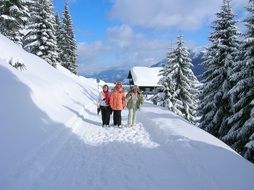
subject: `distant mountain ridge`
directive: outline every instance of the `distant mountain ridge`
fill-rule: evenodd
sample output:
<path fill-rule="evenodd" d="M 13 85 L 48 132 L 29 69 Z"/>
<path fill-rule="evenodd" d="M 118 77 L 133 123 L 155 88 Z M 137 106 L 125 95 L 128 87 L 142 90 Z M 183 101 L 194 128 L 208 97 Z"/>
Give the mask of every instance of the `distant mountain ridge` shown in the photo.
<path fill-rule="evenodd" d="M 192 63 L 194 67 L 192 68 L 194 73 L 196 77 L 200 80 L 202 79 L 202 74 L 205 70 L 203 66 L 201 64 L 203 61 L 204 52 L 202 51 L 201 51 L 197 53 L 196 53 L 192 51 L 191 50 L 190 54 L 192 61 Z M 163 59 L 157 63 L 151 66 L 152 67 L 162 67 L 166 64 L 167 58 L 165 58 Z"/>
<path fill-rule="evenodd" d="M 112 83 L 112 82 L 119 81 L 123 81 L 126 79 L 130 68 L 122 69 L 112 68 L 107 70 L 106 70 L 96 73 L 88 74 L 84 74 L 80 73 L 80 74 L 86 76 L 84 77 L 96 78 L 100 79 L 104 81 Z M 202 76 L 201 76 L 204 71 L 204 67 L 199 64 L 201 64 L 203 60 L 204 53 L 203 51 L 193 52 L 195 51 L 190 51 L 190 55 L 192 60 L 193 66 L 194 64 L 193 71 L 194 73 L 200 81 L 202 78 Z M 166 58 L 165 58 L 150 67 L 162 67 L 166 62 Z"/>
<path fill-rule="evenodd" d="M 112 68 L 111 69 L 105 70 L 97 73 L 89 74 L 84 74 L 85 77 L 92 78 L 100 79 L 106 82 L 114 83 L 116 81 L 122 81 L 127 78 L 128 72 L 130 70 L 126 69 L 122 69 Z"/>

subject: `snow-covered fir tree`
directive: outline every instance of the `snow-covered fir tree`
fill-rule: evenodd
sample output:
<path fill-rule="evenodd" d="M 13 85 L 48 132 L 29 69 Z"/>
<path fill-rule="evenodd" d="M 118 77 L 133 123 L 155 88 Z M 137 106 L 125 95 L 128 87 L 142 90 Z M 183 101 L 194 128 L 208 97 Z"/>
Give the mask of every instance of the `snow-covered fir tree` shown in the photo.
<path fill-rule="evenodd" d="M 0 3 L 0 32 L 16 43 L 22 45 L 22 39 L 23 37 L 22 30 L 27 21 L 29 14 L 27 6 L 28 0 L 1 0 Z"/>
<path fill-rule="evenodd" d="M 164 66 L 161 72 L 162 78 L 160 82 L 163 86 L 164 90 L 164 98 L 163 102 L 164 106 L 166 106 L 171 110 L 181 116 L 194 123 L 196 120 L 196 108 L 198 99 L 197 98 L 198 93 L 197 86 L 199 83 L 192 70 L 191 69 L 192 65 L 190 57 L 190 54 L 186 48 L 185 49 L 184 42 L 182 36 L 179 36 L 177 40 L 176 48 L 173 48 L 169 53 L 167 57 L 167 62 Z"/>
<path fill-rule="evenodd" d="M 63 27 L 61 17 L 60 18 L 59 14 L 55 14 L 55 19 L 56 25 L 55 29 L 56 33 L 57 45 L 58 56 L 57 60 L 60 64 L 62 62 L 61 57 L 63 55 L 62 51 L 62 47 L 64 43 L 63 42 L 64 39 L 61 37 L 63 37 L 62 32 L 63 31 L 62 28 Z"/>
<path fill-rule="evenodd" d="M 36 1 L 32 0 L 26 0 L 25 3 L 26 6 L 29 14 L 26 19 L 27 20 L 22 31 L 22 45 L 24 49 L 24 44 L 25 36 L 29 33 L 29 29 L 28 29 L 30 22 L 32 18 L 32 13 L 34 9 Z"/>
<path fill-rule="evenodd" d="M 254 162 L 254 0 L 250 0 L 247 8 L 249 15 L 245 22 L 247 29 L 244 36 L 243 40 L 240 45 L 238 57 L 238 61 L 234 65 L 234 72 L 231 77 L 231 79 L 235 84 L 231 91 L 233 96 L 234 106 L 234 114 L 229 118 L 229 123 L 232 127 L 226 136 L 223 137 L 223 140 L 227 143 L 234 149 L 246 158 Z"/>
<path fill-rule="evenodd" d="M 76 70 L 78 66 L 76 63 L 77 58 L 77 54 L 76 53 L 77 47 L 75 38 L 72 25 L 72 20 L 70 14 L 69 9 L 67 4 L 65 4 L 64 9 L 62 22 L 63 26 L 61 28 L 62 30 L 61 35 L 61 39 L 65 39 L 61 42 L 62 53 L 61 51 L 61 61 L 62 66 L 63 66 L 69 70 L 73 73 L 76 74 L 77 72 Z"/>
<path fill-rule="evenodd" d="M 172 74 L 171 72 L 173 64 L 171 63 L 172 61 L 175 57 L 175 49 L 172 47 L 170 47 L 168 53 L 167 52 L 166 64 L 163 65 L 163 69 L 159 72 L 162 77 L 159 82 L 162 86 L 163 87 L 163 91 L 162 95 L 160 92 L 155 96 L 159 96 L 157 97 L 157 101 L 160 101 L 159 105 L 166 107 L 170 110 L 173 111 L 174 107 L 173 106 L 172 100 L 173 101 L 174 88 L 175 88 L 174 80 L 172 80 Z M 158 102 L 157 103 L 158 105 Z"/>
<path fill-rule="evenodd" d="M 212 28 L 213 30 L 210 35 L 209 39 L 211 43 L 207 49 L 205 57 L 205 61 L 203 63 L 207 70 L 203 75 L 204 78 L 202 90 L 200 98 L 201 102 L 199 109 L 199 114 L 201 117 L 199 127 L 207 131 L 217 137 L 221 138 L 229 132 L 230 126 L 228 123 L 228 119 L 232 113 L 231 96 L 229 92 L 232 87 L 232 81 L 230 81 L 230 77 L 232 74 L 233 63 L 235 60 L 235 55 L 238 47 L 237 38 L 238 33 L 236 25 L 236 21 L 234 19 L 234 15 L 232 11 L 231 2 L 230 0 L 224 0 L 220 11 L 216 15 L 216 19 L 213 24 Z"/>
<path fill-rule="evenodd" d="M 55 67 L 56 65 L 57 60 L 58 56 L 57 43 L 55 28 L 56 24 L 55 22 L 55 18 L 53 12 L 53 7 L 52 0 L 37 0 L 34 4 L 34 6 L 32 12 L 31 21 L 30 19 L 28 29 L 29 33 L 25 36 L 24 41 L 24 45 L 25 49 L 34 54 L 41 57 L 51 65 Z"/>

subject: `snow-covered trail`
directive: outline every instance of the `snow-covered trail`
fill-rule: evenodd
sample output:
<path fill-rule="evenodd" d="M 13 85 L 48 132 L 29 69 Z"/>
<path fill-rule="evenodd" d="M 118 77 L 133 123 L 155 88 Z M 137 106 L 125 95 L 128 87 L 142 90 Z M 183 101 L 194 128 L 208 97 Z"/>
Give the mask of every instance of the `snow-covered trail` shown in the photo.
<path fill-rule="evenodd" d="M 70 128 L 61 128 L 52 133 L 48 139 L 36 150 L 32 151 L 25 159 L 21 159 L 10 171 L 9 173 L 5 173 L 0 182 L 0 189 L 39 189 L 43 190 L 58 189 L 64 190 L 75 189 L 102 190 L 102 189 L 113 190 L 129 190 L 133 189 L 138 190 L 166 190 L 171 189 L 178 190 L 191 189 L 195 190 L 242 189 L 248 189 L 253 183 L 251 177 L 254 176 L 254 167 L 250 167 L 246 161 L 235 153 L 225 147 L 223 143 L 220 144 L 216 139 L 211 136 L 207 135 L 202 143 L 202 131 L 188 124 L 183 120 L 165 110 L 160 109 L 150 104 L 146 103 L 138 115 L 139 120 L 136 128 L 104 128 L 100 127 L 100 116 L 96 115 L 94 105 L 80 106 L 80 112 L 76 112 L 70 108 L 65 108 L 73 111 L 74 115 L 66 124 Z M 246 176 L 246 183 L 240 183 L 236 180 L 243 172 Z M 183 125 L 190 128 L 190 133 L 183 135 L 180 130 L 185 131 Z M 126 123 L 127 111 L 123 111 L 123 122 Z M 229 169 L 232 175 L 228 175 Z M 165 120 L 165 113 L 168 117 Z M 208 140 L 212 144 L 207 144 Z M 239 163 L 234 166 L 234 162 Z"/>
<path fill-rule="evenodd" d="M 100 118 L 96 113 L 88 110 L 96 110 L 93 104 L 87 108 L 84 106 L 77 114 L 73 109 L 74 115 L 66 124 L 70 126 L 69 130 L 62 128 L 57 130 L 36 150 L 31 153 L 23 160 L 16 164 L 9 173 L 6 173 L 0 182 L 0 189 L 18 189 L 22 187 L 22 189 L 113 189 L 130 189 L 129 184 L 132 178 L 129 173 L 132 173 L 135 183 L 131 183 L 134 188 L 139 187 L 146 190 L 146 183 L 140 183 L 145 177 L 139 168 L 141 165 L 138 160 L 137 154 L 141 154 L 140 150 L 144 148 L 149 149 L 159 146 L 149 139 L 149 135 L 143 127 L 139 126 L 135 128 L 125 128 L 121 129 L 115 128 L 102 128 Z M 125 121 L 127 112 L 126 111 L 122 114 Z M 134 177 L 140 173 L 141 180 Z"/>

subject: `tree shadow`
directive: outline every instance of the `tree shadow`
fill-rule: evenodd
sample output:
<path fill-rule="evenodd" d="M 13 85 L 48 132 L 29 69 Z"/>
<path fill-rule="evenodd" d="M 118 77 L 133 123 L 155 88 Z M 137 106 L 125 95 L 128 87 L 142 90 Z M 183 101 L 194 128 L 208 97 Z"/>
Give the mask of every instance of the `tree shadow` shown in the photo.
<path fill-rule="evenodd" d="M 93 112 L 86 107 L 87 106 L 83 104 L 78 101 L 77 101 L 71 97 L 69 98 L 76 104 L 80 106 L 84 109 L 84 111 L 92 115 L 98 115 L 94 112 Z M 97 105 L 96 107 L 94 103 L 94 108 L 97 112 Z"/>
<path fill-rule="evenodd" d="M 16 182 L 13 178 L 16 175 L 20 175 L 29 171 L 36 175 L 40 172 L 40 167 L 38 168 L 35 164 L 45 165 L 45 160 L 49 159 L 51 154 L 55 154 L 58 150 L 62 148 L 63 144 L 60 144 L 59 139 L 65 138 L 81 146 L 85 146 L 85 143 L 81 140 L 79 136 L 73 133 L 71 128 L 65 126 L 65 124 L 56 122 L 49 117 L 46 112 L 40 109 L 34 102 L 32 98 L 32 91 L 30 87 L 25 84 L 22 80 L 16 77 L 15 72 L 22 72 L 10 67 L 1 65 L 0 66 L 0 81 L 1 93 L 0 106 L 1 104 L 0 113 L 0 150 L 1 154 L 0 161 L 0 189 L 5 189 Z M 52 148 L 48 155 L 42 155 L 42 158 L 47 158 L 44 160 L 40 160 L 37 155 L 42 154 L 53 145 L 56 146 L 54 150 L 52 146 Z M 39 159 L 34 161 L 33 158 Z M 34 178 L 31 175 L 31 180 Z M 24 189 L 21 186 L 20 189 Z M 25 169 L 26 171 L 21 171 Z"/>
<path fill-rule="evenodd" d="M 89 119 L 84 117 L 85 116 L 80 114 L 80 113 L 73 109 L 69 107 L 64 105 L 63 107 L 74 113 L 78 118 L 82 119 L 82 121 L 92 124 L 97 126 L 101 126 L 101 123 L 96 121 L 92 120 Z M 89 112 L 86 108 L 85 111 L 86 112 L 90 113 L 90 110 Z"/>
<path fill-rule="evenodd" d="M 95 99 L 96 101 L 96 99 L 98 95 L 98 94 L 95 93 L 87 88 L 84 88 L 81 84 L 77 83 L 77 84 L 81 89 L 83 94 L 89 98 L 90 100 L 94 102 Z"/>

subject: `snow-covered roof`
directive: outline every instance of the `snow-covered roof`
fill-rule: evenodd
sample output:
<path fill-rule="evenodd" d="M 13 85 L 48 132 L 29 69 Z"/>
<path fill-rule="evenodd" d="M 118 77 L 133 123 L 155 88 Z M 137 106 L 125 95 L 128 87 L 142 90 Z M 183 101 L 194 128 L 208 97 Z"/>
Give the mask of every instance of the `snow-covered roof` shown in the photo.
<path fill-rule="evenodd" d="M 134 84 L 140 86 L 161 86 L 158 83 L 162 76 L 159 76 L 159 71 L 163 68 L 161 67 L 144 67 L 138 66 L 140 67 L 134 67 L 130 70 L 133 80 Z"/>

